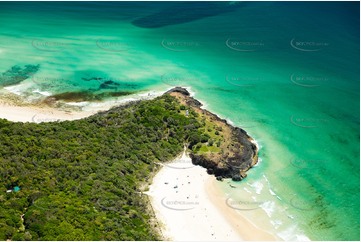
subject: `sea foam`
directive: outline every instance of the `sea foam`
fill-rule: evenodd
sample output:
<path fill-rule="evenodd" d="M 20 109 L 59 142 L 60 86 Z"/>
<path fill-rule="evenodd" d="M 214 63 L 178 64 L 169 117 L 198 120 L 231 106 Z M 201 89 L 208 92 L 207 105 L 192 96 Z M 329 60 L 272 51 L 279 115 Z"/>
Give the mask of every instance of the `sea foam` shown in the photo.
<path fill-rule="evenodd" d="M 264 186 L 262 183 L 263 182 L 257 181 L 252 184 L 250 186 L 255 189 L 255 192 L 260 195 L 262 190 Z"/>
<path fill-rule="evenodd" d="M 267 214 L 270 219 L 275 210 L 275 203 L 272 201 L 269 201 L 262 203 L 260 206 L 266 213 Z"/>
<path fill-rule="evenodd" d="M 14 85 L 16 86 L 11 86 L 5 87 L 3 88 L 10 92 L 17 95 L 22 95 L 21 85 Z"/>
<path fill-rule="evenodd" d="M 50 92 L 46 91 L 42 91 L 38 89 L 37 89 L 32 92 L 34 93 L 38 93 L 44 96 L 50 96 L 53 94 Z"/>

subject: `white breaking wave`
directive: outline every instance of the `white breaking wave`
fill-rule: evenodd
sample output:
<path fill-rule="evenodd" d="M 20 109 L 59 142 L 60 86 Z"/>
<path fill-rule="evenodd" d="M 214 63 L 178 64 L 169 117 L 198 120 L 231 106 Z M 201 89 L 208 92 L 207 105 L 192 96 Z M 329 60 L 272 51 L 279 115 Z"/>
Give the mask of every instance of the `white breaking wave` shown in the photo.
<path fill-rule="evenodd" d="M 227 123 L 233 126 L 235 126 L 234 122 L 232 121 L 228 118 L 226 118 Z"/>
<path fill-rule="evenodd" d="M 18 95 L 22 95 L 21 85 L 14 85 L 16 86 L 11 86 L 5 87 L 3 88 L 14 94 Z"/>
<path fill-rule="evenodd" d="M 267 214 L 269 218 L 271 218 L 273 213 L 274 213 L 275 209 L 275 203 L 272 201 L 269 201 L 262 203 L 260 206 L 266 213 Z"/>
<path fill-rule="evenodd" d="M 38 89 L 37 89 L 32 92 L 34 93 L 38 93 L 44 96 L 50 96 L 53 94 L 47 91 L 41 91 Z"/>
<path fill-rule="evenodd" d="M 249 193 L 251 194 L 252 193 L 248 188 L 244 187 L 244 190 Z"/>
<path fill-rule="evenodd" d="M 274 196 L 276 195 L 272 189 L 269 189 L 270 194 Z"/>
<path fill-rule="evenodd" d="M 264 186 L 262 182 L 258 181 L 254 182 L 253 184 L 249 185 L 256 190 L 254 191 L 259 195 L 260 195 L 262 190 Z"/>
<path fill-rule="evenodd" d="M 85 102 L 87 101 L 83 102 L 67 102 L 67 104 L 73 106 L 84 107 L 89 105 L 89 102 Z"/>
<path fill-rule="evenodd" d="M 272 220 L 270 221 L 274 228 L 277 229 L 283 224 L 281 220 Z"/>

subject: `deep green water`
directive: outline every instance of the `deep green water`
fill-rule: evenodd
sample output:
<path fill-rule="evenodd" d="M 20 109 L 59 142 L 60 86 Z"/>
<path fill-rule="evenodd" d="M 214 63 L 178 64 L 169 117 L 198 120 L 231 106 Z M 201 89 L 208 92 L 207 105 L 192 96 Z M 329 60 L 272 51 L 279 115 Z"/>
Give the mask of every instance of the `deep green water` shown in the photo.
<path fill-rule="evenodd" d="M 39 92 L 49 95 L 77 91 L 99 93 L 126 91 L 148 92 L 152 90 L 164 90 L 176 85 L 189 86 L 196 97 L 205 103 L 207 108 L 246 130 L 259 143 L 261 163 L 251 170 L 247 179 L 240 183 L 231 183 L 238 188 L 231 188 L 226 181 L 220 185 L 233 201 L 239 202 L 235 209 L 247 216 L 258 225 L 287 240 L 301 239 L 322 240 L 360 240 L 359 213 L 360 142 L 359 69 L 359 2 L 306 2 L 180 3 L 138 3 L 8 3 L 0 2 L 0 73 L 4 72 L 16 65 L 40 65 L 39 70 L 17 85 L 4 87 L 33 99 L 45 98 Z M 244 200 L 245 194 L 253 200 Z"/>

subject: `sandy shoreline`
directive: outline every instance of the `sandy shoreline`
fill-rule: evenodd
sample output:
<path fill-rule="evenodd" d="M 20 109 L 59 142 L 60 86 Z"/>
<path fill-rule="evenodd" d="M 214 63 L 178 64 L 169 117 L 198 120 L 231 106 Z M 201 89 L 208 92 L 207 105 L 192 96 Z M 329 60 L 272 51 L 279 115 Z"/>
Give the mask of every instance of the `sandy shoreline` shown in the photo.
<path fill-rule="evenodd" d="M 97 112 L 86 111 L 88 112 L 83 111 L 79 112 L 71 111 L 63 111 L 50 108 L 32 107 L 19 107 L 10 105 L 0 104 L 0 118 L 6 119 L 10 121 L 17 122 L 33 122 L 37 123 L 44 122 L 52 122 L 56 121 L 73 120 L 84 118 L 92 115 Z"/>
<path fill-rule="evenodd" d="M 106 111 L 113 107 L 133 101 L 142 100 L 149 100 L 161 95 L 165 92 L 160 90 L 135 94 L 127 96 L 116 98 L 115 99 L 101 102 L 97 102 L 69 103 L 65 103 L 66 107 L 60 108 L 50 107 L 43 104 L 34 104 L 24 101 L 21 96 L 3 90 L 0 94 L 0 118 L 15 122 L 36 122 L 34 123 L 49 122 L 71 120 L 76 120 L 88 117 L 95 114 L 100 111 Z"/>
<path fill-rule="evenodd" d="M 264 231 L 257 228 L 245 218 L 226 205 L 226 200 L 225 195 L 215 186 L 216 178 L 207 174 L 204 168 L 193 165 L 191 159 L 184 154 L 182 156 L 163 166 L 154 178 L 149 190 L 146 194 L 148 194 L 157 218 L 162 224 L 162 232 L 166 240 L 181 241 L 229 241 L 252 240 L 276 240 L 276 238 Z"/>

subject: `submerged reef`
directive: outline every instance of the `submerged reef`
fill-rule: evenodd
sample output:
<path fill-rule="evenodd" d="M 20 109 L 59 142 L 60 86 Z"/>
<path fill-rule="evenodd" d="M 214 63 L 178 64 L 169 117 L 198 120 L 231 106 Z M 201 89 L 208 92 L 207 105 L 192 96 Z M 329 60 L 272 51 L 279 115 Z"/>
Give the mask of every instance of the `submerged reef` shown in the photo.
<path fill-rule="evenodd" d="M 0 75 L 0 87 L 2 86 L 4 87 L 18 84 L 34 75 L 34 74 L 38 72 L 40 65 L 26 65 L 23 67 L 16 65 L 1 74 Z"/>

